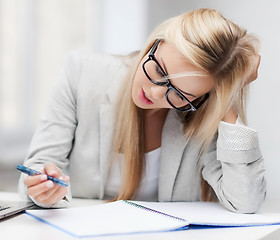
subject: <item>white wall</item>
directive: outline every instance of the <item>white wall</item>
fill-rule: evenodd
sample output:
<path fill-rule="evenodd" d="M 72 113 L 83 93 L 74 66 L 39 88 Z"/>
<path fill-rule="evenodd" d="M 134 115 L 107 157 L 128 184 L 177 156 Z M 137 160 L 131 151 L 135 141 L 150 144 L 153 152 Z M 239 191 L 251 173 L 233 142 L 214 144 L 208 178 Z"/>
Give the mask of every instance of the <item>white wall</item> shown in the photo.
<path fill-rule="evenodd" d="M 170 14 L 178 14 L 186 10 L 204 7 L 217 9 L 226 17 L 232 20 L 241 26 L 247 28 L 249 32 L 255 33 L 260 39 L 262 43 L 262 47 L 261 54 L 262 58 L 259 70 L 259 77 L 252 85 L 249 99 L 248 114 L 249 125 L 258 131 L 260 143 L 265 160 L 266 172 L 266 176 L 268 183 L 268 193 L 267 198 L 271 200 L 280 200 L 280 142 L 279 138 L 280 134 L 280 109 L 279 105 L 280 99 L 280 77 L 279 73 L 280 63 L 279 59 L 280 51 L 280 13 L 280 2 L 273 0 L 236 0 L 232 1 L 226 0 L 197 0 L 193 1 L 177 0 L 150 0 L 150 21 L 152 26 L 155 23 L 159 23 L 164 19 L 163 15 L 170 16 Z"/>
<path fill-rule="evenodd" d="M 147 17 L 147 0 L 117 0 L 102 0 L 102 13 L 103 13 L 101 22 L 102 24 L 102 29 L 101 33 L 102 38 L 102 42 L 100 50 L 106 53 L 121 54 L 125 54 L 137 50 L 141 48 L 146 39 Z"/>

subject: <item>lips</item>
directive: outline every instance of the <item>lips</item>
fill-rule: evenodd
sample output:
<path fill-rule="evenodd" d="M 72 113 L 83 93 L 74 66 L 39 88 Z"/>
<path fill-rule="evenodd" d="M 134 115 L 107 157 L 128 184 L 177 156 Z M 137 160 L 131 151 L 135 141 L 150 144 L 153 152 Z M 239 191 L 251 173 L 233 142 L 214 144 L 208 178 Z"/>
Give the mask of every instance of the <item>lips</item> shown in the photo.
<path fill-rule="evenodd" d="M 153 104 L 153 103 L 147 96 L 143 89 L 142 89 L 140 93 L 140 98 L 143 103 L 147 105 Z"/>

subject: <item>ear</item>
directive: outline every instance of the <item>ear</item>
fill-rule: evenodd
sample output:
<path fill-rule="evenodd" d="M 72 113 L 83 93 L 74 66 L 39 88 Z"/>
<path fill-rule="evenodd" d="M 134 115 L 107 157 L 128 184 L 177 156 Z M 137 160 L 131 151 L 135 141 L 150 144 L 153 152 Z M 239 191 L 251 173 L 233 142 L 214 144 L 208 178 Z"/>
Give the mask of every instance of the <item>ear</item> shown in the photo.
<path fill-rule="evenodd" d="M 258 53 L 257 55 L 252 56 L 252 70 L 251 75 L 250 73 L 247 80 L 247 84 L 248 84 L 255 80 L 258 76 L 258 68 L 260 64 L 261 57 Z"/>

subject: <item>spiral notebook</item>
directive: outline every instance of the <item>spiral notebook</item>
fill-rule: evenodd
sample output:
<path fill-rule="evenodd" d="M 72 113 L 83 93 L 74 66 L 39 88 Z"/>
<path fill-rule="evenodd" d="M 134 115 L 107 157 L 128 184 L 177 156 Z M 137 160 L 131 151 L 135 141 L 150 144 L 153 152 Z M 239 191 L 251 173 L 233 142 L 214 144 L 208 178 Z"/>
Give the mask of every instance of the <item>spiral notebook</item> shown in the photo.
<path fill-rule="evenodd" d="M 116 235 L 146 233 L 180 230 L 186 230 L 191 227 L 201 228 L 206 227 L 222 227 L 255 226 L 271 225 L 280 224 L 280 214 L 271 216 L 263 214 L 239 214 L 233 213 L 227 210 L 218 203 L 200 202 L 194 202 L 188 203 L 184 202 L 166 203 L 151 202 L 129 201 L 121 201 L 96 205 L 88 207 L 83 207 L 63 209 L 33 210 L 27 210 L 25 213 L 34 218 L 60 230 L 74 237 L 82 238 L 108 236 Z"/>

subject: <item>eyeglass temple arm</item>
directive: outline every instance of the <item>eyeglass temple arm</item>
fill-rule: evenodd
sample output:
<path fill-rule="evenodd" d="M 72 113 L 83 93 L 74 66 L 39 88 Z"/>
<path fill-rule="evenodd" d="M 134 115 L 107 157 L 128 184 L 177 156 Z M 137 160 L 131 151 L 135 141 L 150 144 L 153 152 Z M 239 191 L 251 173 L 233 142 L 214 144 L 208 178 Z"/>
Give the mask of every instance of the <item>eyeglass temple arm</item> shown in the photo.
<path fill-rule="evenodd" d="M 159 43 L 160 43 L 160 41 L 162 40 L 158 39 L 153 46 L 149 54 L 149 56 L 155 55 L 154 54 L 157 48 Z"/>
<path fill-rule="evenodd" d="M 205 99 L 201 99 L 203 100 L 199 102 L 199 103 L 195 108 L 197 109 L 206 101 L 209 96 L 209 92 L 208 94 L 207 92 L 204 98 Z"/>

